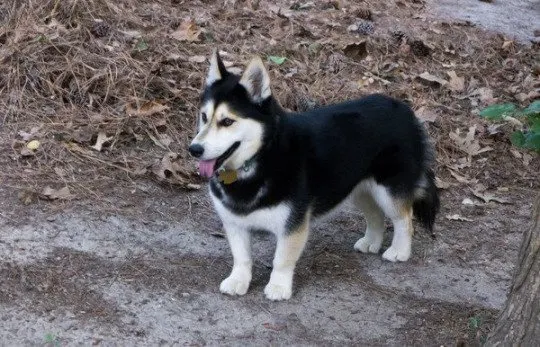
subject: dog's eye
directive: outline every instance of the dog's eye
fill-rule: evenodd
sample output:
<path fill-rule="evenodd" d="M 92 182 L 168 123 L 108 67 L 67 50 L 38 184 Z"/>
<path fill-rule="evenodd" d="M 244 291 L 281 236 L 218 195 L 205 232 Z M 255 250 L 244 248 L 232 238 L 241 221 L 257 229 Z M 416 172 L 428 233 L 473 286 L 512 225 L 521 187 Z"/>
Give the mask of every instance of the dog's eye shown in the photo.
<path fill-rule="evenodd" d="M 204 124 L 205 123 L 207 122 L 207 117 L 206 113 L 203 112 L 201 115 L 201 118 Z"/>
<path fill-rule="evenodd" d="M 223 119 L 219 122 L 219 124 L 220 126 L 227 127 L 231 126 L 235 121 L 233 119 L 229 118 L 225 118 Z"/>

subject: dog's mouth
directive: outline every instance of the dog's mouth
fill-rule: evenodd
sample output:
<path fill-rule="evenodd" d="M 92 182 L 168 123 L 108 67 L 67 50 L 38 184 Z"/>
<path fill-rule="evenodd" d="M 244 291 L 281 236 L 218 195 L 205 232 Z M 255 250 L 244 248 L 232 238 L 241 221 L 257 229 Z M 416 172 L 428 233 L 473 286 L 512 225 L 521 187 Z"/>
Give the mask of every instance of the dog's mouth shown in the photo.
<path fill-rule="evenodd" d="M 237 141 L 228 149 L 220 156 L 214 159 L 210 160 L 203 160 L 199 161 L 199 173 L 204 177 L 209 178 L 213 175 L 216 170 L 220 168 L 223 163 L 229 158 L 240 145 L 240 141 Z"/>

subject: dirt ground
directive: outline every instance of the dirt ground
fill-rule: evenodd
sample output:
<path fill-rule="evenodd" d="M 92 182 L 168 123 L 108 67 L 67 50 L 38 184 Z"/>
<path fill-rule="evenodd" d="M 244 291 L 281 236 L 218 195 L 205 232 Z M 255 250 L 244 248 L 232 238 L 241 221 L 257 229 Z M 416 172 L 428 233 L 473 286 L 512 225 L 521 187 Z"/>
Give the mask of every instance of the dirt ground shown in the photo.
<path fill-rule="evenodd" d="M 512 101 L 524 106 L 540 96 L 538 45 L 533 42 L 538 1 L 481 2 L 467 10 L 454 11 L 457 2 L 416 0 L 315 2 L 272 1 L 200 1 L 108 2 L 84 0 L 72 2 L 20 2 L 12 7 L 0 5 L 0 78 L 0 153 L 0 342 L 16 345 L 243 345 L 480 345 L 504 303 L 523 231 L 528 227 L 533 198 L 540 188 L 538 154 L 513 148 L 508 139 L 512 125 L 495 126 L 477 117 L 478 109 L 495 102 Z M 274 243 L 271 234 L 256 234 L 254 278 L 247 296 L 229 297 L 218 293 L 219 282 L 228 275 L 233 259 L 203 184 L 194 173 L 195 163 L 184 153 L 195 121 L 197 97 L 207 64 L 204 57 L 218 44 L 231 68 L 243 67 L 250 54 L 286 56 L 283 66 L 267 62 L 275 83 L 274 91 L 287 108 L 300 109 L 377 91 L 409 100 L 425 124 L 437 150 L 437 176 L 443 205 L 433 236 L 419 229 L 415 236 L 411 261 L 395 264 L 383 261 L 380 256 L 359 254 L 352 249 L 365 227 L 361 213 L 348 206 L 314 225 L 306 251 L 298 264 L 292 300 L 272 303 L 261 293 L 270 275 Z M 527 11 L 516 25 L 499 17 L 515 5 Z M 414 76 L 429 71 L 429 81 Z M 31 140 L 40 141 L 37 150 L 28 146 Z"/>

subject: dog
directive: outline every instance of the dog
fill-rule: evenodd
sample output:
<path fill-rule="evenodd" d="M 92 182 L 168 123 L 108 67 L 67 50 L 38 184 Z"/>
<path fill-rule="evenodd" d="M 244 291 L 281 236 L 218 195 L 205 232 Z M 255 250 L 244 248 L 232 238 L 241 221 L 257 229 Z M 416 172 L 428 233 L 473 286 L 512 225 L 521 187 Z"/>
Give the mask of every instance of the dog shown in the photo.
<path fill-rule="evenodd" d="M 270 300 L 286 300 L 292 296 L 294 269 L 306 243 L 312 219 L 326 214 L 349 198 L 364 213 L 367 226 L 365 233 L 354 245 L 354 249 L 364 253 L 379 253 L 383 242 L 385 215 L 392 221 L 394 230 L 391 245 L 381 256 L 392 262 L 409 260 L 413 231 L 413 215 L 427 229 L 432 230 L 439 207 L 439 199 L 434 181 L 434 172 L 430 167 L 433 157 L 425 132 L 409 106 L 402 102 L 380 94 L 369 95 L 359 99 L 298 113 L 290 113 L 284 110 L 272 95 L 269 74 L 258 56 L 253 59 L 241 76 L 229 73 L 216 50 L 212 55 L 200 106 L 197 133 L 189 147 L 190 154 L 199 161 L 199 174 L 209 179 L 210 196 L 223 225 L 233 256 L 232 272 L 220 285 L 220 292 L 232 295 L 246 295 L 252 276 L 252 261 L 250 239 L 252 231 L 265 230 L 275 234 L 277 242 L 270 279 L 263 292 Z"/>

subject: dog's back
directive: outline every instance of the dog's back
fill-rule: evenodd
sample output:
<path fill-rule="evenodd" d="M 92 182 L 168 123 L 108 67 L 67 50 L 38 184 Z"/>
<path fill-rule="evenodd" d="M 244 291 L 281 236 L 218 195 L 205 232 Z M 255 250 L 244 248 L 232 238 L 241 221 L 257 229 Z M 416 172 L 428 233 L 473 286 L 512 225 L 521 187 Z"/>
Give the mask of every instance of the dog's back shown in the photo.
<path fill-rule="evenodd" d="M 412 199 L 415 191 L 422 183 L 429 164 L 430 150 L 423 130 L 412 111 L 406 104 L 383 95 L 375 94 L 357 100 L 321 108 L 302 114 L 288 115 L 285 120 L 287 130 L 283 132 L 282 147 L 279 151 L 289 157 L 295 157 L 295 163 L 286 163 L 289 169 L 306 170 L 307 186 L 310 196 L 315 199 L 314 214 L 322 214 L 340 202 L 364 179 L 372 178 L 378 184 L 388 187 L 393 195 L 406 199 Z"/>

